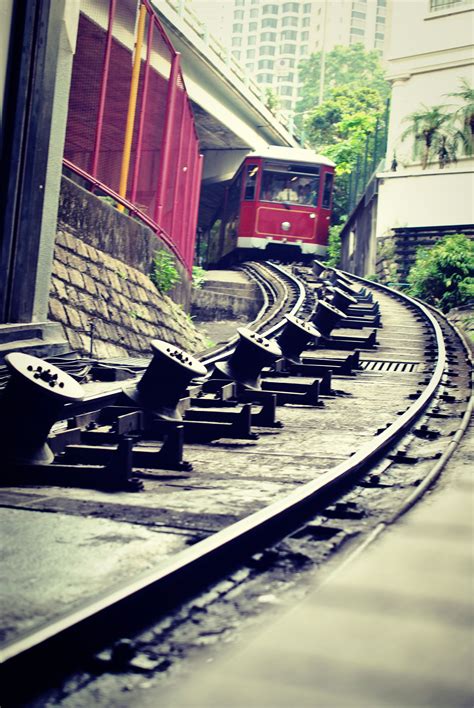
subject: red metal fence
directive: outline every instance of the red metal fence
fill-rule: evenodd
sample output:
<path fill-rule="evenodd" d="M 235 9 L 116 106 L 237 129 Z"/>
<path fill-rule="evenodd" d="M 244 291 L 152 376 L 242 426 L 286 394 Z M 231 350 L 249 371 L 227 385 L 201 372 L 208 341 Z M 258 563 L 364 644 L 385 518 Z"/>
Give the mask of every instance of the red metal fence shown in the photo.
<path fill-rule="evenodd" d="M 141 3 L 143 37 L 139 63 L 134 77 L 134 46 L 140 42 L 140 23 L 135 0 L 109 0 L 107 10 L 102 9 L 107 2 L 87 3 L 87 12 L 81 12 L 72 75 L 64 156 L 66 165 L 87 179 L 92 186 L 113 197 L 132 213 L 138 215 L 165 240 L 188 270 L 192 268 L 202 166 L 194 120 L 180 67 L 180 58 L 171 45 L 148 0 Z"/>

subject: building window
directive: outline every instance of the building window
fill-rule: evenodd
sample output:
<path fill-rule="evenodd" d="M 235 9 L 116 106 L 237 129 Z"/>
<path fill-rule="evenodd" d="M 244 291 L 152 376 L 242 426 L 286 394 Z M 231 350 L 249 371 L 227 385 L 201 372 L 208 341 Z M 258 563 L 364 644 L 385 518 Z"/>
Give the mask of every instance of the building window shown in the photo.
<path fill-rule="evenodd" d="M 277 26 L 277 20 L 273 18 L 267 18 L 263 19 L 261 24 L 262 28 L 270 27 L 271 28 L 276 28 Z"/>
<path fill-rule="evenodd" d="M 232 29 L 233 32 L 235 33 L 242 32 L 243 25 L 241 24 L 243 23 L 234 23 Z"/>
<path fill-rule="evenodd" d="M 366 13 L 364 12 L 352 11 L 352 17 L 355 18 L 365 19 L 366 17 Z"/>
<path fill-rule="evenodd" d="M 297 32 L 294 30 L 284 30 L 281 34 L 282 41 L 283 40 L 296 40 L 297 38 Z"/>
<path fill-rule="evenodd" d="M 287 44 L 283 44 L 281 48 L 281 53 L 284 54 L 296 54 L 296 47 L 295 45 Z"/>
<path fill-rule="evenodd" d="M 376 32 L 375 35 L 375 39 L 383 40 L 384 38 L 384 34 L 379 32 Z"/>
<path fill-rule="evenodd" d="M 308 27 L 310 25 L 310 21 L 311 21 L 309 17 L 306 17 L 302 19 L 302 26 L 304 27 Z M 292 19 L 294 19 L 293 17 Z"/>
<path fill-rule="evenodd" d="M 301 45 L 300 50 L 300 55 L 302 56 L 306 56 L 309 52 L 309 50 L 308 45 Z"/>
<path fill-rule="evenodd" d="M 263 73 L 259 74 L 257 74 L 257 81 L 259 84 L 263 83 L 272 85 L 273 81 L 273 74 Z"/>
<path fill-rule="evenodd" d="M 246 54 L 246 58 L 249 59 L 254 59 L 256 55 L 256 50 L 254 49 L 250 49 L 252 50 L 247 50 Z"/>
<path fill-rule="evenodd" d="M 295 73 L 291 72 L 287 74 L 279 77 L 280 84 L 285 82 L 288 83 L 293 83 L 295 79 Z"/>
<path fill-rule="evenodd" d="M 253 72 L 255 68 L 255 64 L 252 62 L 250 63 L 246 63 L 245 66 L 246 68 L 249 72 Z"/>
<path fill-rule="evenodd" d="M 311 11 L 311 3 L 306 3 L 305 5 L 304 3 L 303 9 L 304 13 L 310 13 Z M 321 9 L 319 9 L 319 14 L 321 11 Z"/>
<path fill-rule="evenodd" d="M 257 29 L 257 27 L 258 23 L 256 22 L 250 22 L 248 26 L 248 28 L 250 32 L 258 30 Z"/>
<path fill-rule="evenodd" d="M 260 41 L 275 41 L 276 39 L 276 33 L 274 32 L 264 32 L 260 34 Z"/>
<path fill-rule="evenodd" d="M 365 34 L 364 29 L 359 28 L 355 27 L 351 27 L 351 34 L 362 36 Z"/>
<path fill-rule="evenodd" d="M 282 7 L 282 11 L 285 13 L 289 12 L 293 12 L 298 13 L 299 9 L 299 4 L 295 2 L 291 2 L 289 3 L 284 3 Z"/>
<path fill-rule="evenodd" d="M 278 5 L 264 5 L 262 9 L 263 14 L 278 14 Z"/>
<path fill-rule="evenodd" d="M 242 10 L 235 10 L 234 13 L 234 20 L 239 20 L 243 19 L 244 15 L 244 11 Z"/>
<path fill-rule="evenodd" d="M 282 18 L 282 27 L 289 27 L 293 26 L 293 27 L 298 25 L 298 18 L 291 16 L 287 16 Z M 309 22 L 309 18 L 306 18 L 308 21 Z"/>
<path fill-rule="evenodd" d="M 258 8 L 254 8 L 252 9 L 251 9 L 249 14 L 250 18 L 254 18 L 258 17 Z"/>
<path fill-rule="evenodd" d="M 240 37 L 233 37 L 232 40 L 232 47 L 241 47 L 242 42 L 242 38 Z"/>
<path fill-rule="evenodd" d="M 258 62 L 258 67 L 257 67 L 259 70 L 264 69 L 268 69 L 273 70 L 274 66 L 274 62 L 273 60 L 263 59 Z"/>
<path fill-rule="evenodd" d="M 274 56 L 276 51 L 276 50 L 275 46 L 267 45 L 262 45 L 260 48 L 260 55 L 265 55 Z"/>
<path fill-rule="evenodd" d="M 293 108 L 293 104 L 291 100 L 286 99 L 281 101 L 281 108 L 284 110 L 292 110 Z"/>
<path fill-rule="evenodd" d="M 241 57 L 241 52 L 238 50 L 232 50 L 232 55 L 236 60 L 240 61 Z"/>
<path fill-rule="evenodd" d="M 248 37 L 247 43 L 249 46 L 253 46 L 256 45 L 256 36 L 254 35 L 252 35 Z"/>
<path fill-rule="evenodd" d="M 308 41 L 309 37 L 309 32 L 307 31 L 305 31 L 301 33 L 301 40 L 304 41 Z"/>
<path fill-rule="evenodd" d="M 385 17 L 384 17 L 377 15 L 376 20 L 377 23 L 380 24 L 385 24 L 386 20 Z"/>
<path fill-rule="evenodd" d="M 442 10 L 449 9 L 453 7 L 461 5 L 468 4 L 468 0 L 430 0 L 430 12 Z"/>
<path fill-rule="evenodd" d="M 293 94 L 293 88 L 290 86 L 281 86 L 279 91 L 280 95 L 285 96 L 292 96 Z"/>

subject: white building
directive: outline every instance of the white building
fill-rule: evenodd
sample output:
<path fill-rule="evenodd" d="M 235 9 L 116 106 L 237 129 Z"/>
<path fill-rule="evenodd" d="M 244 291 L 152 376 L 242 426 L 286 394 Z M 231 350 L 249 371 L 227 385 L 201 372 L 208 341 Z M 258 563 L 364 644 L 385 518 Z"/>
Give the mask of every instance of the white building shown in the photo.
<path fill-rule="evenodd" d="M 474 5 L 472 0 L 392 0 L 389 7 L 391 28 L 386 54 L 392 88 L 391 108 L 387 152 L 387 166 L 395 153 L 398 163 L 397 172 L 388 171 L 380 175 L 377 215 L 376 236 L 387 235 L 392 227 L 474 224 L 474 158 L 459 154 L 457 161 L 441 169 L 437 162 L 429 163 L 425 170 L 413 157 L 413 141 L 409 139 L 402 140 L 402 135 L 409 124 L 405 119 L 411 113 L 438 105 L 450 105 L 450 111 L 463 102 L 447 95 L 459 91 L 461 79 L 465 79 L 474 88 Z"/>
<path fill-rule="evenodd" d="M 263 87 L 272 89 L 279 99 L 279 108 L 291 114 L 299 98 L 298 63 L 315 51 L 330 51 L 334 46 L 361 43 L 368 49 L 383 49 L 386 30 L 386 0 L 299 0 L 291 2 L 284 0 L 234 0 L 233 4 L 231 33 L 229 37 L 233 56 L 250 72 Z M 230 10 L 230 0 L 195 0 L 193 7 L 201 12 L 202 19 L 210 23 L 210 31 L 218 22 L 221 28 L 225 25 L 224 16 L 228 18 Z M 226 32 L 222 31 L 221 41 L 226 42 Z"/>

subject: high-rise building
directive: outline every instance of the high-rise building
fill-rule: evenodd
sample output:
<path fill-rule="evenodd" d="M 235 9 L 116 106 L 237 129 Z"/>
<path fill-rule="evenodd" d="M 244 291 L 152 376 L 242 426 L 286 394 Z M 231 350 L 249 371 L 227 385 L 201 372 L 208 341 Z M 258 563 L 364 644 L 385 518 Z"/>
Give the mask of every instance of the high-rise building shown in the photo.
<path fill-rule="evenodd" d="M 384 44 L 387 0 L 313 0 L 309 2 L 302 0 L 290 2 L 283 0 L 234 0 L 233 19 L 231 39 L 231 50 L 234 57 L 241 62 L 263 87 L 270 88 L 278 98 L 280 109 L 291 115 L 299 98 L 298 66 L 300 61 L 316 51 L 329 51 L 335 46 L 362 43 L 366 49 L 376 49 L 382 51 Z"/>

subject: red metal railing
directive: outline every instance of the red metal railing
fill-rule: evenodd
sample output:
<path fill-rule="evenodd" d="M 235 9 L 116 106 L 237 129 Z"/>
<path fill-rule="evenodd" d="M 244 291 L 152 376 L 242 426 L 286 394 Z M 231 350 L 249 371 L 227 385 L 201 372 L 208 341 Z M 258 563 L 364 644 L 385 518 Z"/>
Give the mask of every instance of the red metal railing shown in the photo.
<path fill-rule="evenodd" d="M 107 18 L 92 9 L 81 12 L 72 75 L 64 155 L 64 164 L 85 179 L 93 189 L 99 189 L 140 218 L 164 239 L 188 270 L 192 268 L 202 163 L 193 115 L 180 67 L 179 55 L 173 48 L 148 0 L 141 2 L 145 19 L 139 65 L 134 70 L 134 44 L 136 38 L 136 3 L 131 0 L 109 0 Z M 131 145 L 127 155 L 127 142 Z"/>

